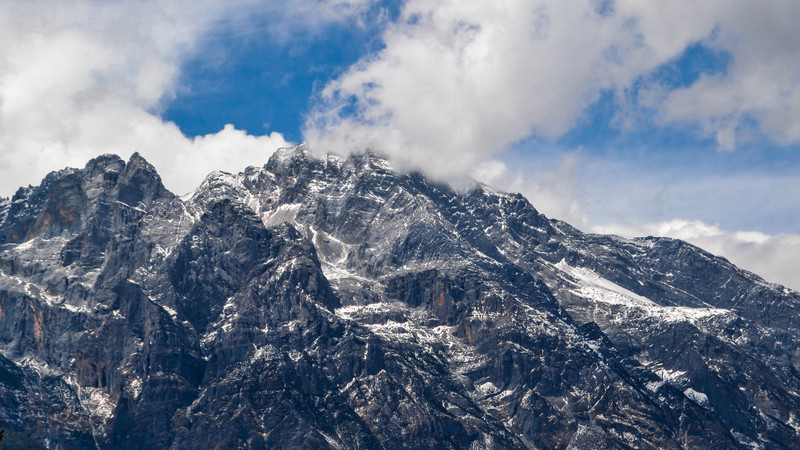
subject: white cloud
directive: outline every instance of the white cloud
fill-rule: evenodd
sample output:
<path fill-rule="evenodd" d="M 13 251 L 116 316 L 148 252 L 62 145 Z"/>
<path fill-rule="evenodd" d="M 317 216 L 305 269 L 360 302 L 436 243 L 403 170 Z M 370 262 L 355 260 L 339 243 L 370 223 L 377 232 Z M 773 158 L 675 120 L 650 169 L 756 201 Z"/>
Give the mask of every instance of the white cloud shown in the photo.
<path fill-rule="evenodd" d="M 758 274 L 769 282 L 778 283 L 800 292 L 800 274 L 797 269 L 800 265 L 800 234 L 790 233 L 771 235 L 755 231 L 726 231 L 718 225 L 710 225 L 701 221 L 674 219 L 673 220 L 646 224 L 639 226 L 609 224 L 591 227 L 593 232 L 616 234 L 629 237 L 653 235 L 671 237 L 687 241 L 712 253 L 725 257 L 737 266 Z"/>
<path fill-rule="evenodd" d="M 585 108 L 598 99 L 602 90 L 628 84 L 641 71 L 652 66 L 649 55 L 638 43 L 637 31 L 626 24 L 628 19 L 621 15 L 603 15 L 595 11 L 595 1 L 557 2 L 518 0 L 501 2 L 425 1 L 413 0 L 406 3 L 400 21 L 388 27 L 383 37 L 387 47 L 379 53 L 365 58 L 322 91 L 319 105 L 310 115 L 305 136 L 310 145 L 318 150 L 346 152 L 367 147 L 389 154 L 402 167 L 420 169 L 440 178 L 462 175 L 484 159 L 516 141 L 533 133 L 552 138 L 562 135 L 576 123 Z"/>
<path fill-rule="evenodd" d="M 279 33 L 295 25 L 309 34 L 318 25 L 357 17 L 369 5 L 369 1 L 315 0 L 293 0 L 288 10 L 253 0 L 223 1 L 213 0 L 125 0 L 110 2 L 95 0 L 48 0 L 26 1 L 0 0 L 0 171 L 0 196 L 10 195 L 19 185 L 36 184 L 47 172 L 69 166 L 82 167 L 88 159 L 102 153 L 116 153 L 125 156 L 137 150 L 154 163 L 170 189 L 180 193 L 194 188 L 209 171 L 217 169 L 236 171 L 249 164 L 263 164 L 274 149 L 287 144 L 279 133 L 255 137 L 228 126 L 218 133 L 194 139 L 186 138 L 175 125 L 159 118 L 158 114 L 174 96 L 182 63 L 203 45 L 213 45 L 208 36 L 218 31 L 234 30 L 238 33 Z"/>
<path fill-rule="evenodd" d="M 740 141 L 761 132 L 779 144 L 800 143 L 800 29 L 796 25 L 800 3 L 789 0 L 768 3 L 678 0 L 668 2 L 509 0 L 490 2 L 409 0 L 404 6 L 400 18 L 382 35 L 386 48 L 361 60 L 320 92 L 318 103 L 306 122 L 305 139 L 318 151 L 352 152 L 368 147 L 391 156 L 401 169 L 418 169 L 449 182 L 472 170 L 475 178 L 505 190 L 520 191 L 548 216 L 562 218 L 588 230 L 596 223 L 657 223 L 676 217 L 724 217 L 727 224 L 762 220 L 761 229 L 784 228 L 797 218 L 797 201 L 775 193 L 793 191 L 798 176 L 714 172 L 682 165 L 664 170 L 659 167 L 635 167 L 618 154 L 596 168 L 582 162 L 580 177 L 569 159 L 557 170 L 538 168 L 527 174 L 492 159 L 529 136 L 551 143 L 582 122 L 587 109 L 606 92 L 612 92 L 619 108 L 615 122 L 628 131 L 653 116 L 659 125 L 686 122 L 717 141 L 720 150 L 734 150 Z M 773 280 L 800 287 L 788 268 L 800 266 L 793 235 L 767 236 L 762 243 L 745 238 L 755 236 L 716 229 L 713 234 L 686 234 L 687 238 Z M 652 76 L 659 67 L 676 63 L 689 47 L 698 43 L 730 58 L 727 67 L 713 75 L 703 74 L 689 86 L 678 88 Z M 763 212 L 761 218 L 743 216 L 742 210 Z M 674 228 L 662 232 L 678 234 Z"/>
<path fill-rule="evenodd" d="M 317 150 L 347 152 L 369 147 L 392 156 L 401 167 L 423 170 L 440 178 L 457 177 L 520 139 L 533 135 L 553 140 L 579 124 L 587 108 L 605 91 L 613 91 L 624 108 L 655 110 L 661 122 L 689 122 L 717 140 L 722 150 L 733 150 L 738 139 L 753 133 L 751 123 L 779 143 L 798 143 L 800 136 L 800 37 L 795 18 L 800 16 L 800 2 L 779 0 L 766 5 L 750 2 L 706 1 L 643 2 L 636 0 L 617 0 L 604 9 L 600 1 L 511 0 L 492 2 L 410 0 L 404 5 L 400 19 L 385 30 L 383 51 L 366 57 L 322 90 L 316 107 L 308 117 L 305 138 Z M 646 77 L 659 67 L 675 61 L 689 46 L 698 42 L 732 57 L 727 73 L 700 76 L 691 86 L 677 89 Z M 631 127 L 631 117 L 620 111 L 618 123 Z"/>
<path fill-rule="evenodd" d="M 645 44 L 666 55 L 676 46 L 687 42 L 687 38 L 702 42 L 713 50 L 730 54 L 731 62 L 725 73 L 711 76 L 703 75 L 693 85 L 666 93 L 659 107 L 661 119 L 670 122 L 698 123 L 705 133 L 716 138 L 721 150 L 734 150 L 737 139 L 748 138 L 752 122 L 762 132 L 781 145 L 800 142 L 800 31 L 796 25 L 800 12 L 800 3 L 790 0 L 763 2 L 732 2 L 720 0 L 700 2 L 685 0 L 665 2 L 643 2 L 632 0 L 617 1 L 618 9 L 636 17 L 643 34 Z"/>

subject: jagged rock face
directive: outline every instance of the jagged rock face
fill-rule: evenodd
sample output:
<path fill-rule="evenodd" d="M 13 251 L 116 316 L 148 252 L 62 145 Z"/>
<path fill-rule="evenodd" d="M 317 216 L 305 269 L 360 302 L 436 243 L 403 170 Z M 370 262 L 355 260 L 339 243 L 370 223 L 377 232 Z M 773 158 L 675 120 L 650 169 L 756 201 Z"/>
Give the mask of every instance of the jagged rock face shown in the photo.
<path fill-rule="evenodd" d="M 658 238 L 627 239 L 586 234 L 539 214 L 521 195 L 492 192 L 481 186 L 463 194 L 414 174 L 398 174 L 374 154 L 316 158 L 300 147 L 278 151 L 263 168 L 249 168 L 240 174 L 212 173 L 194 193 L 181 199 L 165 190 L 153 167 L 136 154 L 127 163 L 112 155 L 95 158 L 84 169 L 56 172 L 0 205 L 0 425 L 55 448 L 637 448 L 794 448 L 800 440 L 800 347 L 799 294 L 776 286 L 681 241 Z"/>

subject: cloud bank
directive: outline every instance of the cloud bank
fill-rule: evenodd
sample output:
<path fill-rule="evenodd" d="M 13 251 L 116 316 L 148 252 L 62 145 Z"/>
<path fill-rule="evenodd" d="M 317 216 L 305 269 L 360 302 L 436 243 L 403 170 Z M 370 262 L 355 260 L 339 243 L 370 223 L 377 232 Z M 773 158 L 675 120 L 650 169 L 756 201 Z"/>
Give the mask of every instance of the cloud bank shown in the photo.
<path fill-rule="evenodd" d="M 664 124 L 687 123 L 717 140 L 720 150 L 734 149 L 737 140 L 761 133 L 781 144 L 800 142 L 800 34 L 793 19 L 800 16 L 800 3 L 789 1 L 770 2 L 769 7 L 751 2 L 705 1 L 640 2 L 635 0 L 595 1 L 508 0 L 500 2 L 427 1 L 408 0 L 398 20 L 385 29 L 383 51 L 366 57 L 323 88 L 306 124 L 305 137 L 312 147 L 322 151 L 349 152 L 369 147 L 387 154 L 403 167 L 424 170 L 443 179 L 453 179 L 522 138 L 535 136 L 554 141 L 585 119 L 586 110 L 605 93 L 613 93 L 617 106 L 617 121 L 620 126 L 635 126 L 639 116 Z M 689 47 L 699 45 L 713 53 L 729 56 L 730 62 L 721 71 L 703 72 L 686 86 L 658 78 L 656 70 L 676 63 Z"/>

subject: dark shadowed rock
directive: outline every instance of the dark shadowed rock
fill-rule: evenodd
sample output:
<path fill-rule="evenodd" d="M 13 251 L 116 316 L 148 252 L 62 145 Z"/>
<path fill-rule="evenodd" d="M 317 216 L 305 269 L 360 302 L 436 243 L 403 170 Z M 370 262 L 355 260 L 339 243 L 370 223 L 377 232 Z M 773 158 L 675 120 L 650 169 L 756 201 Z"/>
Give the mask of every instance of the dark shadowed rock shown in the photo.
<path fill-rule="evenodd" d="M 480 185 L 461 193 L 416 174 L 398 174 L 376 154 L 315 158 L 302 147 L 278 150 L 263 168 L 249 167 L 242 174 L 212 173 L 194 193 L 181 199 L 166 190 L 154 168 L 136 153 L 127 162 L 110 154 L 93 159 L 82 169 L 68 169 L 48 175 L 40 186 L 24 188 L 0 205 L 0 425 L 54 448 L 764 448 L 793 448 L 800 439 L 800 329 L 800 296 L 681 241 L 659 238 L 630 239 L 584 234 L 563 222 L 546 219 L 521 195 L 496 192 Z"/>

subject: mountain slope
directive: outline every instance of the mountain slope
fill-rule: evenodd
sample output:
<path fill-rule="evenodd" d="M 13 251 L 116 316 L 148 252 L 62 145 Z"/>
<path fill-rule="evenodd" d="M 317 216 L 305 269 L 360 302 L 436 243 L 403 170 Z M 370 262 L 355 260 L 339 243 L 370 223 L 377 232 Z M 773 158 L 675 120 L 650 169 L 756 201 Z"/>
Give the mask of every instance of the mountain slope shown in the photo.
<path fill-rule="evenodd" d="M 55 447 L 160 447 L 501 448 L 791 448 L 800 438 L 799 294 L 766 282 L 686 243 L 662 238 L 627 239 L 584 234 L 562 222 L 546 219 L 520 195 L 494 192 L 480 186 L 463 194 L 414 174 L 395 174 L 386 161 L 370 153 L 347 158 L 313 157 L 302 147 L 277 151 L 263 168 L 249 168 L 240 174 L 212 173 L 194 193 L 181 199 L 166 191 L 154 169 L 136 153 L 128 163 L 108 154 L 90 161 L 84 169 L 68 169 L 48 175 L 39 187 L 23 189 L 0 205 L 0 348 L 8 375 L 0 378 L 0 395 L 30 397 L 27 405 L 1 409 L 0 423 Z M 49 403 L 70 418 L 56 421 L 42 405 Z M 50 425 L 20 419 L 29 416 L 44 417 Z M 44 389 L 45 378 L 62 389 Z"/>

